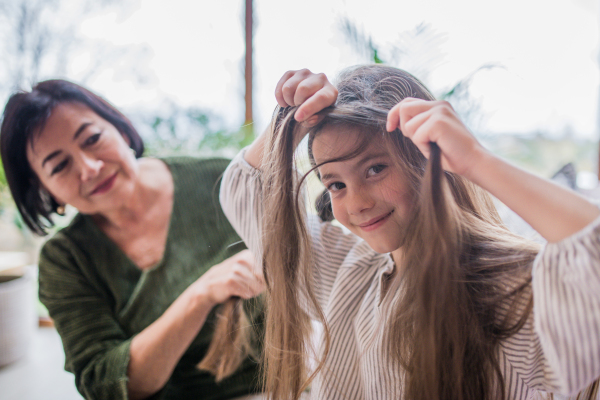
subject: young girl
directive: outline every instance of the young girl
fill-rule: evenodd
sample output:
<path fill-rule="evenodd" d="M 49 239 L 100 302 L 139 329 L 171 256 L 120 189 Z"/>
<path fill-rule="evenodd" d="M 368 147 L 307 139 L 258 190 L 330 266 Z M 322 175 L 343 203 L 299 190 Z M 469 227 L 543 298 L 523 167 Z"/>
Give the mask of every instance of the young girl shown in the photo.
<path fill-rule="evenodd" d="M 279 82 L 276 95 L 280 106 L 270 130 L 234 159 L 226 172 L 221 188 L 221 203 L 226 214 L 245 242 L 262 257 L 269 296 L 265 349 L 265 388 L 274 399 L 298 399 L 310 382 L 313 399 L 542 399 L 551 393 L 597 399 L 600 352 L 600 210 L 577 194 L 516 168 L 486 151 L 457 117 L 449 103 L 437 101 L 418 80 L 402 70 L 383 66 L 362 66 L 343 72 L 335 90 L 324 77 L 306 71 L 288 72 Z M 301 187 L 305 177 L 299 179 L 294 169 L 295 149 L 307 132 L 310 162 L 328 191 L 334 218 L 351 232 L 304 212 Z M 549 242 L 542 249 L 510 232 L 500 221 L 489 192 L 521 216 Z M 308 376 L 310 318 L 321 319 L 325 336 L 317 358 L 316 371 Z"/>

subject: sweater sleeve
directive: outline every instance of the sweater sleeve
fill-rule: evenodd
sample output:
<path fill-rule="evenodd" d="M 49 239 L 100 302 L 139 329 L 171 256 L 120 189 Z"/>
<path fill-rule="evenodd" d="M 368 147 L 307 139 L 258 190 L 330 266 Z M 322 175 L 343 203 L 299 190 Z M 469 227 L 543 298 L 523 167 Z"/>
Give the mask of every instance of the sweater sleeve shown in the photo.
<path fill-rule="evenodd" d="M 39 295 L 42 302 L 48 309 L 62 340 L 65 353 L 65 369 L 74 374 L 78 390 L 86 399 L 127 399 L 127 370 L 130 357 L 129 353 L 131 340 L 113 317 L 108 302 L 98 291 L 78 266 L 84 259 L 66 237 L 59 234 L 45 244 L 40 254 L 39 267 Z"/>
<path fill-rule="evenodd" d="M 243 149 L 232 161 L 224 174 L 220 189 L 220 199 L 223 211 L 238 234 L 252 251 L 262 260 L 262 246 L 261 239 L 262 235 L 263 195 L 261 172 L 245 161 L 244 156 L 245 151 Z M 312 241 L 313 256 L 316 263 L 315 276 L 314 276 L 316 295 L 322 307 L 326 304 L 333 286 L 339 269 L 348 254 L 359 240 L 355 235 L 347 233 L 341 228 L 328 222 L 323 222 L 315 215 L 309 214 L 306 219 L 308 232 Z"/>

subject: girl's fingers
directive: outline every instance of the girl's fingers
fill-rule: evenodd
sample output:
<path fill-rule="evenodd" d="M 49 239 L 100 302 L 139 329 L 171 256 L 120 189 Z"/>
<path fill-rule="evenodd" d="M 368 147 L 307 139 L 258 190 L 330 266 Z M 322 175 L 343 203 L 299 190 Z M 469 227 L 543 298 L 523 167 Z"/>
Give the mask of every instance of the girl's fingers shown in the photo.
<path fill-rule="evenodd" d="M 280 90 L 281 90 L 281 94 L 286 105 L 284 106 L 295 106 L 301 104 L 296 102 L 296 95 L 297 89 L 301 82 L 309 78 L 312 73 L 307 69 L 296 71 L 289 71 L 293 73 L 282 83 Z M 277 96 L 277 90 L 276 92 L 276 98 Z"/>
<path fill-rule="evenodd" d="M 329 82 L 324 74 L 314 74 L 307 69 L 296 71 L 289 71 L 285 73 L 278 83 L 276 89 L 275 94 L 278 104 L 283 107 L 292 106 L 300 106 L 295 115 L 295 119 L 300 122 L 310 118 L 311 116 L 334 103 L 337 98 L 337 89 Z"/>
<path fill-rule="evenodd" d="M 282 107 L 286 107 L 292 105 L 287 103 L 284 97 L 283 91 L 283 87 L 287 82 L 296 72 L 297 71 L 287 71 L 280 79 L 276 86 L 275 95 L 278 105 Z"/>
<path fill-rule="evenodd" d="M 336 101 L 338 92 L 336 88 L 327 81 L 325 85 L 302 102 L 302 104 L 296 112 L 295 119 L 300 122 L 308 119 L 320 111 L 332 105 Z M 319 120 L 311 119 L 310 124 L 313 125 Z"/>
<path fill-rule="evenodd" d="M 424 129 L 420 130 L 419 138 L 416 137 L 419 130 L 423 125 L 426 122 L 433 116 L 435 112 L 435 108 L 431 108 L 427 110 L 415 115 L 405 122 L 401 124 L 402 126 L 402 131 L 404 135 L 410 138 L 415 142 L 425 142 L 436 141 L 435 138 L 429 136 L 435 132 L 433 131 Z M 423 134 L 427 134 L 424 136 Z"/>
<path fill-rule="evenodd" d="M 390 132 L 397 128 L 399 128 L 405 135 L 403 125 L 415 116 L 431 108 L 435 102 L 409 97 L 404 99 L 397 104 L 389 111 L 386 126 L 387 131 Z"/>
<path fill-rule="evenodd" d="M 400 104 L 396 104 L 388 113 L 386 124 L 386 129 L 389 133 L 393 131 L 400 126 Z"/>
<path fill-rule="evenodd" d="M 412 119 L 421 114 L 429 111 L 441 103 L 437 101 L 429 101 L 418 99 L 407 98 L 399 103 L 399 108 L 400 130 L 406 135 L 410 137 L 414 132 L 409 130 L 407 126 Z"/>

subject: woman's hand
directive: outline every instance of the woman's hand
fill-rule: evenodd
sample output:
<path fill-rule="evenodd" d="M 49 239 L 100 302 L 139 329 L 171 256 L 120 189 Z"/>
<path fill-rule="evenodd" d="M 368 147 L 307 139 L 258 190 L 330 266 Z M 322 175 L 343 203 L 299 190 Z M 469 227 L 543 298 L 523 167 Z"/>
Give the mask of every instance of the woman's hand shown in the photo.
<path fill-rule="evenodd" d="M 295 119 L 300 122 L 306 121 L 312 116 L 325 108 L 330 106 L 335 103 L 338 93 L 337 89 L 331 84 L 323 73 L 315 74 L 306 69 L 295 71 L 287 71 L 281 78 L 276 86 L 275 95 L 277 102 L 281 107 L 296 106 L 300 106 L 295 115 Z"/>
<path fill-rule="evenodd" d="M 258 295 L 265 290 L 265 286 L 262 271 L 259 265 L 255 262 L 254 255 L 248 250 L 244 250 L 216 265 L 211 268 L 194 283 L 191 285 L 189 289 L 202 296 L 212 305 L 221 304 L 231 297 L 235 296 L 247 299 L 254 297 Z"/>
<path fill-rule="evenodd" d="M 430 143 L 435 142 L 440 147 L 442 154 L 442 165 L 444 169 L 464 176 L 471 180 L 471 173 L 486 151 L 475 138 L 459 118 L 449 103 L 445 101 L 429 101 L 412 98 L 406 98 L 392 108 L 388 114 L 387 123 L 387 130 L 391 132 L 398 127 L 404 135 L 412 140 L 425 156 L 429 159 L 430 151 Z"/>
<path fill-rule="evenodd" d="M 127 384 L 130 398 L 147 398 L 162 388 L 170 377 L 177 363 L 204 324 L 207 316 L 215 305 L 224 302 L 232 296 L 237 296 L 246 299 L 256 296 L 264 290 L 264 285 L 261 269 L 255 262 L 251 251 L 245 250 L 212 267 L 184 291 L 158 319 L 133 338 L 130 349 L 130 361 L 128 367 L 129 380 Z"/>

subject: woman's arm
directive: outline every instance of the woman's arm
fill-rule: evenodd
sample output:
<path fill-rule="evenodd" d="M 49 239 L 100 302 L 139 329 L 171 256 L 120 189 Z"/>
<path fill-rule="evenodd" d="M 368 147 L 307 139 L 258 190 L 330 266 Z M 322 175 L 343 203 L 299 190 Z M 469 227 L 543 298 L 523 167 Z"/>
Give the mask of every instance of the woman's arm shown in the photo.
<path fill-rule="evenodd" d="M 254 262 L 254 257 L 247 249 L 213 267 L 187 288 L 157 320 L 133 338 L 130 349 L 130 361 L 128 367 L 128 391 L 131 399 L 143 399 L 157 392 L 166 384 L 179 360 L 203 326 L 207 316 L 214 306 L 224 302 L 232 296 L 248 299 L 257 296 L 265 289 L 261 271 Z"/>
<path fill-rule="evenodd" d="M 262 275 L 256 273 L 252 255 L 246 251 L 232 257 L 213 267 L 181 294 L 159 319 L 131 339 L 115 318 L 112 307 L 89 280 L 89 276 L 78 268 L 78 263 L 86 259 L 71 243 L 68 239 L 59 234 L 45 245 L 40 256 L 40 298 L 49 310 L 63 342 L 66 360 L 66 369 L 74 373 L 77 387 L 83 397 L 110 400 L 147 397 L 161 389 L 169 378 L 176 364 L 204 323 L 207 314 L 213 305 L 225 301 L 230 294 L 248 298 L 262 290 Z"/>
<path fill-rule="evenodd" d="M 442 151 L 442 162 L 445 169 L 462 175 L 489 192 L 513 210 L 549 242 L 557 242 L 581 230 L 600 215 L 600 210 L 577 193 L 520 169 L 497 157 L 484 149 L 460 120 L 448 102 L 440 101 L 427 101 L 409 98 L 402 101 L 390 111 L 388 118 L 388 132 L 399 127 L 403 134 L 410 138 L 428 158 L 430 142 L 436 142 Z"/>

